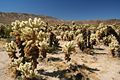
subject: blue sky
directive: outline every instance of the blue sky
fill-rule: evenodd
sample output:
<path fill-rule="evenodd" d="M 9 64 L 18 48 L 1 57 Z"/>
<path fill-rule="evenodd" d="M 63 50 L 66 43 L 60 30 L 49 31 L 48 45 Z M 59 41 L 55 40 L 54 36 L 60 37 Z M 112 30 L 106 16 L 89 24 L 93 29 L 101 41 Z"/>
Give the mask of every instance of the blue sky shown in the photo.
<path fill-rule="evenodd" d="M 39 14 L 51 16 L 62 19 L 67 20 L 86 20 L 103 19 L 111 19 L 115 18 L 119 19 L 120 17 L 120 0 L 0 0 L 0 11 L 3 12 L 13 12 L 30 13 Z"/>

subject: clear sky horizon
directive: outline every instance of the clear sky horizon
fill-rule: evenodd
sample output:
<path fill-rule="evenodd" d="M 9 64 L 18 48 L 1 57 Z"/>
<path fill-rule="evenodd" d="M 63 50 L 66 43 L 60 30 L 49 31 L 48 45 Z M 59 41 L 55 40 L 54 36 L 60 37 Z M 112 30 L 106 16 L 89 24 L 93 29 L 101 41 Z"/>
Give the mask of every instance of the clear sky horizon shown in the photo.
<path fill-rule="evenodd" d="M 43 15 L 50 16 L 65 20 L 88 20 L 105 19 L 120 19 L 120 0 L 1 0 L 0 3 L 0 12 L 14 12 L 27 13 L 38 14 Z"/>

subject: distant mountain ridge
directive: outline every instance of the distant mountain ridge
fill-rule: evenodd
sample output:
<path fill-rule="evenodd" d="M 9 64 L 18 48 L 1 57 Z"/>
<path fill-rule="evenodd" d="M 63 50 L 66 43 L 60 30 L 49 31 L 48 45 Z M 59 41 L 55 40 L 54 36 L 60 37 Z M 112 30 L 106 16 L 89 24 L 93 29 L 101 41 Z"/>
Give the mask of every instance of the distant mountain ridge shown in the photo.
<path fill-rule="evenodd" d="M 0 12 L 0 23 L 6 24 L 10 24 L 12 22 L 16 20 L 21 20 L 19 21 L 24 20 L 28 20 L 29 18 L 33 18 L 38 17 L 51 24 L 63 24 L 61 23 L 71 24 L 72 21 L 65 20 L 61 20 L 57 18 L 49 16 L 41 15 L 30 14 L 26 13 L 22 13 L 8 12 Z M 75 23 L 78 24 L 98 24 L 102 22 L 102 23 L 109 24 L 115 24 L 120 25 L 120 19 L 109 19 L 107 20 L 75 20 Z"/>
<path fill-rule="evenodd" d="M 29 14 L 25 13 L 21 13 L 9 12 L 0 12 L 0 23 L 9 24 L 12 22 L 16 20 L 21 20 L 19 21 L 24 20 L 28 20 L 29 18 L 33 18 L 38 17 L 44 20 L 49 21 L 58 21 L 58 19 L 54 17 L 41 15 Z"/>

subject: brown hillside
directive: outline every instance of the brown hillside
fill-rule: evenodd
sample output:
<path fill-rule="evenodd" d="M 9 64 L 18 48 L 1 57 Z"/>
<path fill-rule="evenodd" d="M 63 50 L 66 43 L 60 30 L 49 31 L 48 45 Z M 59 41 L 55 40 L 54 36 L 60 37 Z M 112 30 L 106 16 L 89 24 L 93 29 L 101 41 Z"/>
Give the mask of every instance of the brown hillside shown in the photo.
<path fill-rule="evenodd" d="M 10 13 L 6 12 L 0 12 L 0 23 L 9 24 L 12 22 L 16 20 L 29 20 L 27 19 L 32 18 L 39 17 L 44 20 L 50 24 L 61 24 L 64 23 L 69 24 L 73 21 L 67 21 L 58 19 L 54 17 L 41 15 L 29 14 L 25 13 L 21 13 L 9 12 Z M 115 24 L 120 25 L 120 19 L 110 19 L 108 20 L 78 20 L 74 22 L 77 24 L 100 24 L 98 23 L 102 22 L 106 24 Z"/>

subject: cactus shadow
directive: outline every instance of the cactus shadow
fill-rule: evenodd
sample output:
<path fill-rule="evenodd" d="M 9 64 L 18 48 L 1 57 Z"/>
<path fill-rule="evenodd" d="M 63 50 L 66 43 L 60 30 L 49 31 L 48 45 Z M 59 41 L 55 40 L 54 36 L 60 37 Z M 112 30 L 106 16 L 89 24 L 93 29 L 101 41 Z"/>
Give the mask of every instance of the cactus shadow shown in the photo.
<path fill-rule="evenodd" d="M 60 61 L 64 61 L 60 58 L 51 57 L 47 59 L 49 60 L 47 61 L 56 61 L 54 62 Z"/>
<path fill-rule="evenodd" d="M 62 49 L 61 48 L 57 48 L 59 49 L 52 50 L 48 53 L 50 54 L 61 54 L 62 53 Z"/>
<path fill-rule="evenodd" d="M 70 72 L 70 70 L 66 69 L 65 70 L 61 70 L 50 72 L 44 72 L 43 70 L 38 72 L 40 73 L 40 74 L 45 76 L 56 77 L 60 79 L 61 80 L 86 80 L 82 78 L 84 78 L 84 76 L 80 73 L 79 73 L 75 75 L 69 74 Z"/>
<path fill-rule="evenodd" d="M 95 68 L 94 70 L 94 68 L 90 68 L 86 66 L 82 65 L 70 65 L 69 69 L 60 70 L 49 72 L 42 70 L 38 70 L 38 73 L 45 76 L 56 77 L 60 79 L 61 80 L 89 80 L 89 79 L 86 75 L 85 73 L 80 72 L 80 69 L 86 69 L 93 73 L 95 71 L 99 71 L 99 70 Z M 77 72 L 79 73 L 76 73 Z M 75 73 L 77 74 L 74 74 Z"/>
<path fill-rule="evenodd" d="M 102 48 L 94 48 L 94 50 L 105 50 Z"/>

